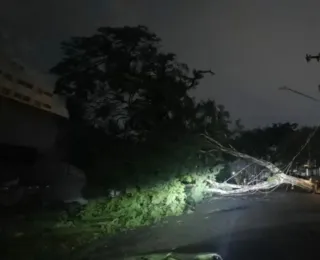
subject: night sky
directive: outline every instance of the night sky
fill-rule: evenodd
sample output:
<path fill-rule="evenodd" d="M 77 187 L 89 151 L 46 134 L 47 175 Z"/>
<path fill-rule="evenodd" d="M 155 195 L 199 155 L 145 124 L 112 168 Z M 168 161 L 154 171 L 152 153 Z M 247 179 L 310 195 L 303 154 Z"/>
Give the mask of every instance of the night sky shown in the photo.
<path fill-rule="evenodd" d="M 320 122 L 320 104 L 288 92 L 277 90 L 284 85 L 320 98 L 320 94 L 317 87 L 320 83 L 320 64 L 314 61 L 308 64 L 304 58 L 306 53 L 315 54 L 320 53 L 320 0 L 293 1 L 289 0 L 216 0 L 203 0 L 199 1 L 189 0 L 180 1 L 164 0 L 159 1 L 145 0 L 138 1 L 130 0 L 56 0 L 52 1 L 38 0 L 3 0 L 0 12 L 0 30 L 2 34 L 2 48 L 39 70 L 45 71 L 60 60 L 59 42 L 73 36 L 91 35 L 99 26 L 145 25 L 162 38 L 165 49 L 178 55 L 179 60 L 199 69 L 212 69 L 217 75 L 203 81 L 194 95 L 199 99 L 213 98 L 218 102 L 226 106 L 234 118 L 240 117 L 248 128 L 283 121 L 293 121 L 303 124 L 316 124 Z"/>

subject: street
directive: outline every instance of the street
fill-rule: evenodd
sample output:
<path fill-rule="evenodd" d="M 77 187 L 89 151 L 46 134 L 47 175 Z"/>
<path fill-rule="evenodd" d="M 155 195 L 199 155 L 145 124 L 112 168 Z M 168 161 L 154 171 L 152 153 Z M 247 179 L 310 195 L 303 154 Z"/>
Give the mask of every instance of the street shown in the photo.
<path fill-rule="evenodd" d="M 195 213 L 178 217 L 171 217 L 164 223 L 130 232 L 116 237 L 111 240 L 103 240 L 97 241 L 80 253 L 84 259 L 121 259 L 126 255 L 145 253 L 162 253 L 167 252 L 188 253 L 214 252 L 218 253 L 225 259 L 305 259 L 318 256 L 317 247 L 320 243 L 320 195 L 304 193 L 284 192 L 273 192 L 266 194 L 257 194 L 239 197 L 219 198 L 205 202 L 198 206 Z"/>
<path fill-rule="evenodd" d="M 221 226 L 219 232 L 212 232 L 212 236 L 195 243 L 180 247 L 177 251 L 186 252 L 199 252 L 212 251 L 217 252 L 225 259 L 304 259 L 313 257 L 317 257 L 318 253 L 316 250 L 320 241 L 320 196 L 309 194 L 279 193 L 273 193 L 266 198 L 260 197 L 250 197 L 246 200 L 236 199 L 234 203 L 226 202 L 226 204 L 233 204 L 228 211 L 215 214 L 224 216 L 212 216 L 210 223 Z"/>

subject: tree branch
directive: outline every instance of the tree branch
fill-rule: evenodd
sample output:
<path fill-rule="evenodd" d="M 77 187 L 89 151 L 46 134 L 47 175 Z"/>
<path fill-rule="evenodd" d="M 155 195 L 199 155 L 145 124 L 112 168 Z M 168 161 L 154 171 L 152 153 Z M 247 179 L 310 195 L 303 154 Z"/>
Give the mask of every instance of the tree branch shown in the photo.
<path fill-rule="evenodd" d="M 262 159 L 258 159 L 252 156 L 237 151 L 233 148 L 224 147 L 224 146 L 214 139 L 206 134 L 202 134 L 207 141 L 217 149 L 227 154 L 240 158 L 244 159 L 249 160 L 268 169 L 274 176 L 267 181 L 262 182 L 255 185 L 249 185 L 237 186 L 231 185 L 227 183 L 211 183 L 212 187 L 208 189 L 209 192 L 213 192 L 222 195 L 226 195 L 246 193 L 253 191 L 264 190 L 269 190 L 278 186 L 282 184 L 288 184 L 298 186 L 302 188 L 310 191 L 314 189 L 314 185 L 311 181 L 298 178 L 287 175 L 276 166 L 268 161 Z"/>

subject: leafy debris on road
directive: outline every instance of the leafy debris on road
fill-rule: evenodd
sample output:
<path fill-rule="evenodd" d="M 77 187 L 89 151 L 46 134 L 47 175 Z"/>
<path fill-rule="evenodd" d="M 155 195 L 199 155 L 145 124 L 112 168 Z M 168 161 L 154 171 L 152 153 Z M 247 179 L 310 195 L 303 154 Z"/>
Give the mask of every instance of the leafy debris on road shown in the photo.
<path fill-rule="evenodd" d="M 154 254 L 135 256 L 123 259 L 126 260 L 223 260 L 223 259 L 219 254 L 215 253 L 209 253 L 191 254 L 175 253 L 169 252 L 171 253 L 158 254 Z"/>

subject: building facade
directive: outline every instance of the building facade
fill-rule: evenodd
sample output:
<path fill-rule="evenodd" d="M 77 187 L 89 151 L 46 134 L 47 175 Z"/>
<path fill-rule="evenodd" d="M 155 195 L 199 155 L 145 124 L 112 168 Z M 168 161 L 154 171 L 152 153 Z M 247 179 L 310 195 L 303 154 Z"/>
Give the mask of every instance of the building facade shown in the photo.
<path fill-rule="evenodd" d="M 15 61 L 7 57 L 3 54 L 0 54 L 0 144 L 7 144 L 19 146 L 33 147 L 40 151 L 50 149 L 54 144 L 59 131 L 61 124 L 68 119 L 68 113 L 65 106 L 65 100 L 61 97 L 53 93 L 54 88 L 54 84 L 49 82 L 49 75 L 34 72 Z"/>

